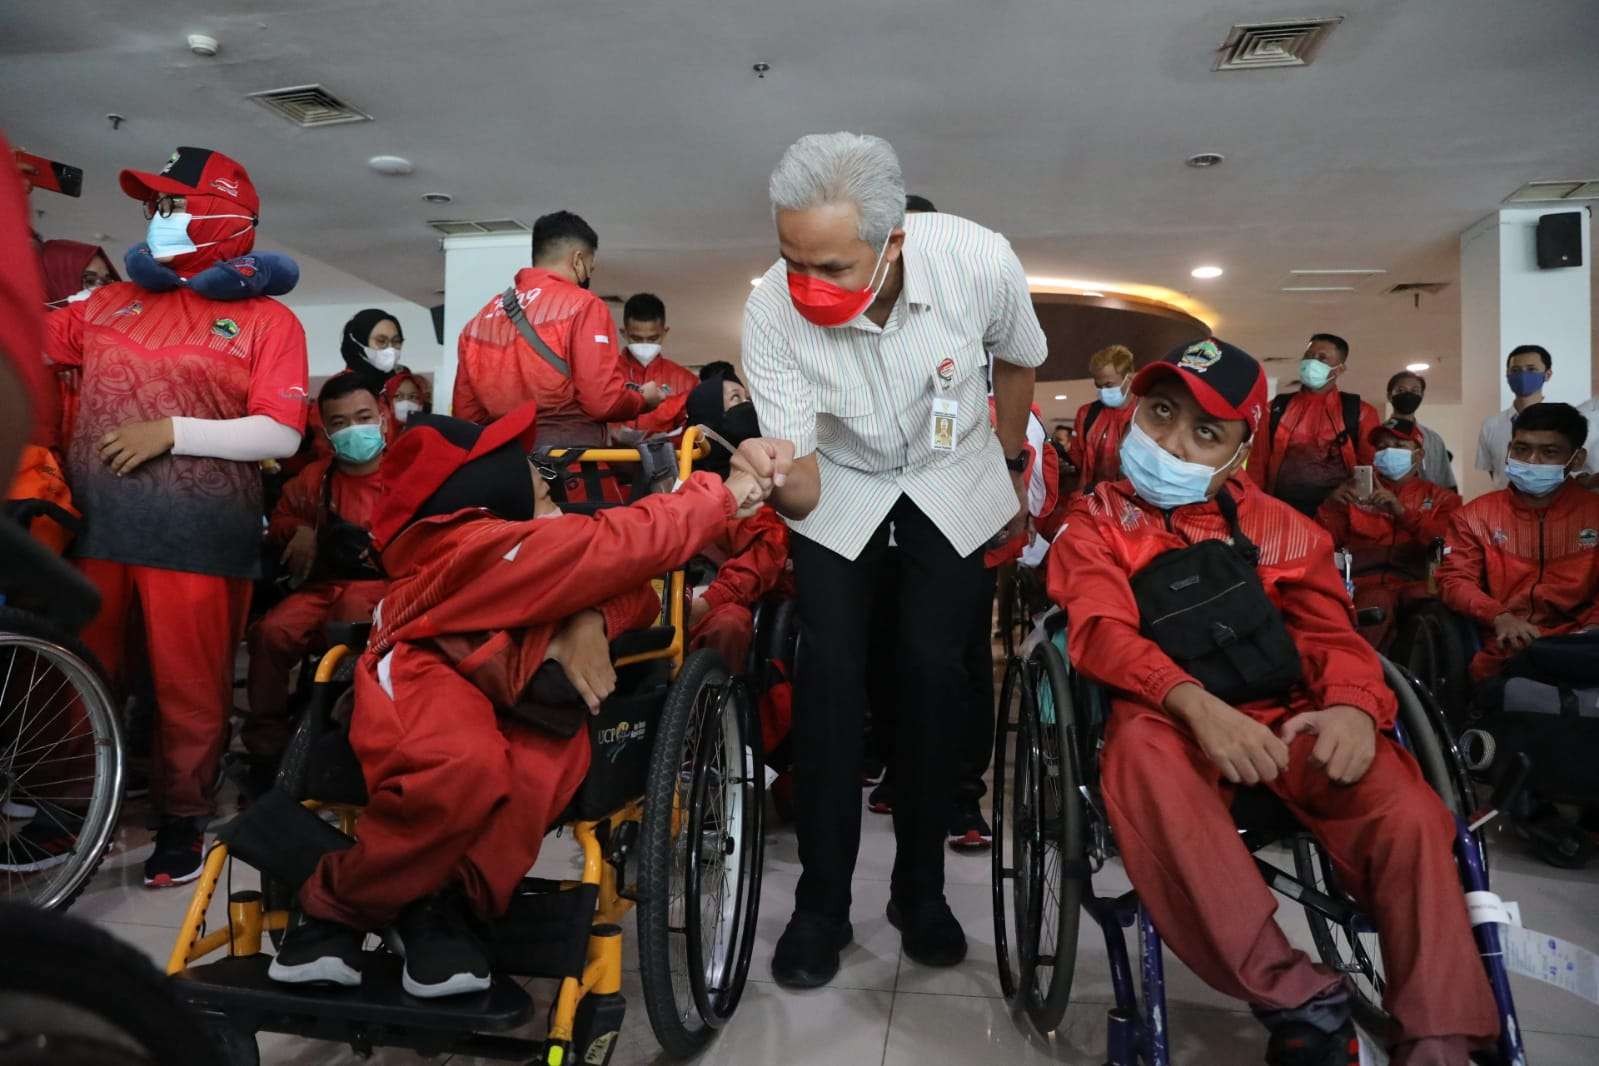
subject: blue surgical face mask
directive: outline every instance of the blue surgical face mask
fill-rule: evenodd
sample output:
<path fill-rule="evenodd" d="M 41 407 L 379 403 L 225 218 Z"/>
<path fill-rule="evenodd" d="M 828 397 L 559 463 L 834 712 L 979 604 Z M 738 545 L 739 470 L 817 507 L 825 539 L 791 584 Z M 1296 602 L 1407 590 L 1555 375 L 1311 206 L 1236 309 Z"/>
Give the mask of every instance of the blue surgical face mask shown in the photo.
<path fill-rule="evenodd" d="M 1099 398 L 1104 406 L 1110 408 L 1119 408 L 1125 403 L 1127 395 L 1123 385 L 1107 387 L 1102 387 L 1098 389 Z"/>
<path fill-rule="evenodd" d="M 1518 397 L 1524 398 L 1538 393 L 1543 386 L 1546 379 L 1543 371 L 1535 370 L 1513 370 L 1507 372 L 1506 379 L 1511 391 Z"/>
<path fill-rule="evenodd" d="M 348 426 L 329 435 L 329 440 L 337 457 L 353 464 L 364 464 L 375 458 L 385 449 L 384 429 L 380 423 L 367 423 Z"/>
<path fill-rule="evenodd" d="M 146 242 L 153 257 L 158 260 L 165 260 L 196 251 L 197 247 L 188 235 L 188 225 L 194 216 L 186 212 L 174 212 L 164 217 L 158 213 L 149 220 Z"/>
<path fill-rule="evenodd" d="M 1328 384 L 1332 376 L 1334 368 L 1319 360 L 1304 357 L 1299 364 L 1299 379 L 1304 386 L 1311 390 L 1319 390 Z"/>
<path fill-rule="evenodd" d="M 1137 494 L 1148 503 L 1164 510 L 1201 502 L 1206 499 L 1211 482 L 1220 470 L 1231 464 L 1243 446 L 1221 467 L 1216 468 L 1179 459 L 1167 451 L 1136 424 L 1136 413 L 1121 444 L 1119 454 L 1122 473 L 1128 478 Z"/>
<path fill-rule="evenodd" d="M 1403 447 L 1388 447 L 1377 450 L 1373 464 L 1381 476 L 1391 480 L 1397 480 L 1408 474 L 1413 466 L 1412 451 Z"/>
<path fill-rule="evenodd" d="M 1520 491 L 1530 496 L 1539 497 L 1547 495 L 1561 486 L 1566 477 L 1566 467 L 1561 465 L 1528 463 L 1514 459 L 1508 459 L 1506 466 L 1506 474 L 1511 484 Z"/>

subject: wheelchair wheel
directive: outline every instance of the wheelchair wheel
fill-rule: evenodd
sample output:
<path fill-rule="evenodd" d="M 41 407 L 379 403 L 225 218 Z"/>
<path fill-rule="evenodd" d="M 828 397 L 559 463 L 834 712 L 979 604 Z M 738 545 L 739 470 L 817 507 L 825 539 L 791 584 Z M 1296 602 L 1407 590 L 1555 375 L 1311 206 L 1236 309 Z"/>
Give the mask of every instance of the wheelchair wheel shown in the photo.
<path fill-rule="evenodd" d="M 1007 1001 L 1014 1001 L 1022 981 L 1019 946 L 1023 942 L 1019 923 L 1013 930 L 1012 922 L 1022 920 L 1027 913 L 1018 870 L 1014 865 L 1021 849 L 1011 835 L 1017 822 L 1007 809 L 1007 799 L 1030 788 L 1025 776 L 1031 769 L 1022 767 L 1030 743 L 1021 735 L 1026 715 L 1022 713 L 1024 664 L 1014 658 L 1009 658 L 1003 680 L 998 705 L 998 722 L 992 764 L 992 818 L 991 877 L 996 959 L 1002 994 Z M 1013 941 L 1018 949 L 1014 956 L 1011 949 Z M 1012 743 L 1014 737 L 1014 766 Z"/>
<path fill-rule="evenodd" d="M 1427 709 L 1412 679 L 1384 658 L 1384 677 L 1399 699 L 1398 722 L 1405 744 L 1416 760 L 1427 781 L 1453 815 L 1466 816 L 1473 805 L 1462 761 L 1440 713 Z M 1382 1005 L 1386 979 L 1379 939 L 1374 925 L 1362 914 L 1347 926 L 1330 920 L 1320 912 L 1307 908 L 1307 918 L 1319 960 L 1348 975 L 1358 1019 L 1370 1030 L 1378 1034 L 1394 1032 L 1394 1022 Z M 1360 904 L 1343 889 L 1330 858 L 1312 836 L 1300 833 L 1291 841 L 1296 875 L 1303 883 L 1329 895 Z"/>
<path fill-rule="evenodd" d="M 124 756 L 116 712 L 99 667 L 84 645 L 33 614 L 0 607 L 0 899 L 21 900 L 46 909 L 66 909 L 84 889 L 107 851 L 121 805 Z"/>
<path fill-rule="evenodd" d="M 748 978 L 758 912 L 763 846 L 764 780 L 758 733 L 749 731 L 748 695 L 742 684 L 732 680 L 716 653 L 705 649 L 690 655 L 673 684 L 655 730 L 640 837 L 639 920 L 640 976 L 647 1012 L 660 1045 L 669 1056 L 684 1058 L 701 1051 L 735 1011 Z"/>
<path fill-rule="evenodd" d="M 1393 660 L 1424 684 L 1444 711 L 1452 727 L 1458 729 L 1464 728 L 1468 712 L 1470 692 L 1469 664 L 1470 652 L 1458 620 L 1439 603 L 1426 603 L 1407 615 L 1392 641 L 1391 650 Z"/>

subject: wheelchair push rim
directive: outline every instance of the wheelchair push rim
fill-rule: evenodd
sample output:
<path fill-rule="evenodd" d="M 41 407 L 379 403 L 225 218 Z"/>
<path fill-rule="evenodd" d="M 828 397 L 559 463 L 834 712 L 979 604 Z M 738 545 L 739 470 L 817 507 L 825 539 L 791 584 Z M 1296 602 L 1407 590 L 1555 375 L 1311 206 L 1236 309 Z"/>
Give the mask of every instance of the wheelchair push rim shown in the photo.
<path fill-rule="evenodd" d="M 24 901 L 45 909 L 65 909 L 83 890 L 108 849 L 120 808 L 124 765 L 120 730 L 109 692 L 87 652 L 31 615 L 4 609 L 0 621 L 0 807 L 0 899 Z"/>

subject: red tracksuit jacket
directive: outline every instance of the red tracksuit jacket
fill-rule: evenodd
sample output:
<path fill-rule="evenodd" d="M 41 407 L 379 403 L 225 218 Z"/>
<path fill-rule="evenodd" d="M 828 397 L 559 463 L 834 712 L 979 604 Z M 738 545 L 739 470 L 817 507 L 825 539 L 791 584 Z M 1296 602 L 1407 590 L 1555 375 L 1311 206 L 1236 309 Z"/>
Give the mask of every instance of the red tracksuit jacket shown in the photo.
<path fill-rule="evenodd" d="M 1068 453 L 1068 459 L 1079 471 L 1079 486 L 1086 487 L 1103 481 L 1107 482 L 1120 480 L 1119 447 L 1136 407 L 1136 398 L 1130 397 L 1119 409 L 1102 405 L 1090 423 L 1089 412 L 1097 401 L 1079 407 L 1074 424 L 1076 428 Z"/>
<path fill-rule="evenodd" d="M 1433 541 L 1445 535 L 1451 518 L 1463 503 L 1458 493 L 1413 474 L 1399 481 L 1379 478 L 1377 483 L 1395 493 L 1404 509 L 1397 519 L 1385 510 L 1325 501 L 1318 510 L 1317 520 L 1331 536 L 1335 546 L 1349 550 L 1355 555 L 1357 571 L 1384 564 L 1407 570 L 1425 571 L 1425 552 Z"/>
<path fill-rule="evenodd" d="M 1514 652 L 1501 648 L 1493 636 L 1492 619 L 1506 611 L 1540 628 L 1545 636 L 1565 634 L 1599 624 L 1599 496 L 1568 480 L 1542 511 L 1528 506 L 1525 497 L 1511 487 L 1490 493 L 1467 504 L 1456 513 L 1446 535 L 1447 555 L 1436 576 L 1441 599 L 1449 608 L 1478 622 L 1484 645 L 1470 666 L 1478 681 L 1497 674 Z"/>
<path fill-rule="evenodd" d="M 685 407 L 688 396 L 700 383 L 696 374 L 662 355 L 658 355 L 648 366 L 642 364 L 624 349 L 620 357 L 620 365 L 628 382 L 639 385 L 656 383 L 667 387 L 672 391 L 654 411 L 643 412 L 627 424 L 645 434 L 674 433 L 683 428 L 686 423 Z"/>
<path fill-rule="evenodd" d="M 1161 553 L 1204 539 L 1226 539 L 1227 525 L 1214 501 L 1180 507 L 1167 515 L 1138 498 L 1127 481 L 1100 485 L 1076 501 L 1048 559 L 1048 592 L 1068 612 L 1069 659 L 1088 677 L 1158 711 L 1172 688 L 1193 679 L 1140 631 L 1140 615 L 1128 580 Z M 1289 700 L 1288 712 L 1349 704 L 1371 715 L 1381 730 L 1390 726 L 1397 712 L 1396 699 L 1384 682 L 1376 652 L 1355 632 L 1348 595 L 1332 561 L 1328 535 L 1290 507 L 1266 495 L 1244 476 L 1233 476 L 1227 487 L 1236 501 L 1240 527 L 1260 550 L 1259 572 L 1269 598 L 1277 605 L 1300 653 L 1305 683 Z M 1282 703 L 1262 701 L 1238 709 L 1272 724 L 1286 713 Z"/>
<path fill-rule="evenodd" d="M 541 426 L 567 422 L 627 422 L 642 413 L 643 398 L 627 387 L 616 329 L 610 312 L 600 297 L 544 269 L 528 267 L 518 271 L 514 283 L 525 315 L 542 340 L 570 365 L 571 377 L 565 377 L 529 347 L 503 310 L 498 292 L 463 329 L 458 344 L 458 364 L 452 401 L 452 414 L 484 425 L 529 400 L 537 401 Z"/>
<path fill-rule="evenodd" d="M 333 458 L 315 460 L 286 484 L 269 520 L 268 540 L 276 544 L 286 543 L 301 526 L 316 530 L 323 516 L 321 509 L 324 477 Z M 379 470 L 359 477 L 335 470 L 332 488 L 331 509 L 346 521 L 369 529 L 381 503 L 382 479 Z"/>
<path fill-rule="evenodd" d="M 705 590 L 703 598 L 712 610 L 732 602 L 749 608 L 777 586 L 783 575 L 788 556 L 788 529 L 775 510 L 767 505 L 748 518 L 728 520 L 718 538 L 703 551 L 719 563 L 716 576 Z"/>
<path fill-rule="evenodd" d="M 1342 394 L 1335 386 L 1318 394 L 1302 388 L 1293 394 L 1273 435 L 1258 434 L 1247 467 L 1250 476 L 1267 491 L 1275 493 L 1279 474 L 1286 458 L 1314 466 L 1327 460 L 1334 439 L 1345 430 L 1342 409 Z M 1370 435 L 1382 422 L 1372 405 L 1361 401 L 1357 439 L 1344 441 L 1339 453 L 1347 477 L 1355 465 L 1371 464 L 1376 450 L 1369 442 Z"/>

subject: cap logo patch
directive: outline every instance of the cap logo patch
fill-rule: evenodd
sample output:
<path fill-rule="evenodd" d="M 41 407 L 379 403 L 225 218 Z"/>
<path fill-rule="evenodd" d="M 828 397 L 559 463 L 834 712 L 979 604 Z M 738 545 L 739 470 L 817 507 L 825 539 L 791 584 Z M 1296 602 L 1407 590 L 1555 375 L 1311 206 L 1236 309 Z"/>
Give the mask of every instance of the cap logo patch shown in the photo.
<path fill-rule="evenodd" d="M 164 175 L 170 172 L 180 159 L 180 153 L 175 151 L 171 155 L 159 172 L 160 174 Z"/>
<path fill-rule="evenodd" d="M 1222 358 L 1222 352 L 1214 342 L 1207 339 L 1189 346 L 1178 360 L 1178 366 L 1202 374 Z"/>
<path fill-rule="evenodd" d="M 211 332 L 218 336 L 229 339 L 236 338 L 240 331 L 240 327 L 232 318 L 220 318 L 214 321 Z"/>
<path fill-rule="evenodd" d="M 231 197 L 235 197 L 239 195 L 240 188 L 237 182 L 218 177 L 212 179 L 211 185 L 225 195 Z"/>
<path fill-rule="evenodd" d="M 1599 545 L 1599 529 L 1591 528 L 1583 528 L 1578 534 L 1577 541 L 1579 547 L 1586 549 L 1592 549 Z"/>

